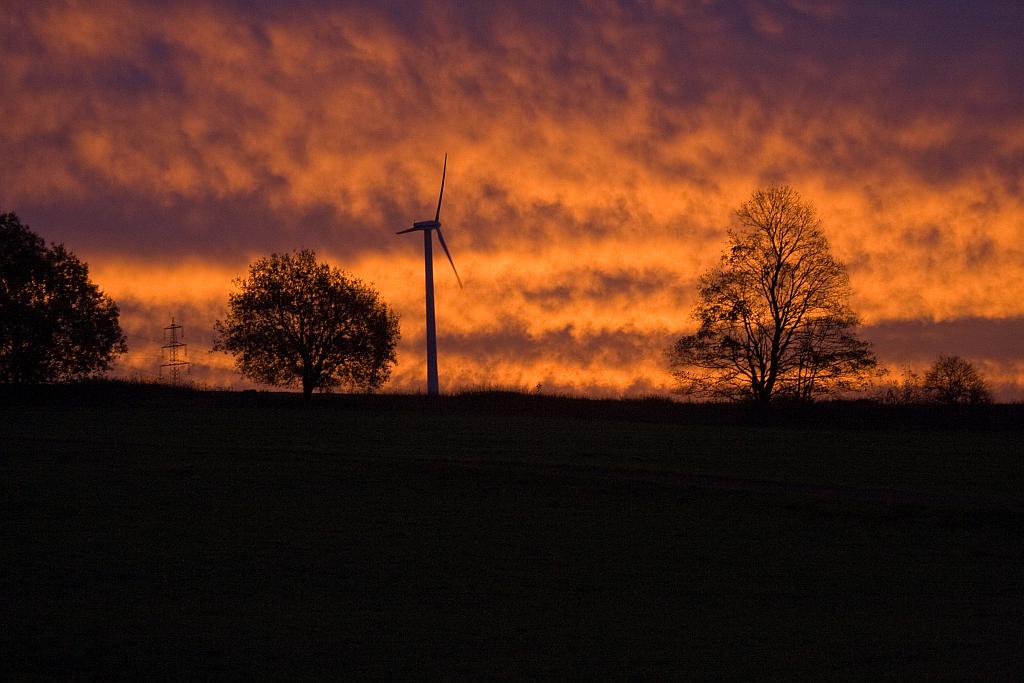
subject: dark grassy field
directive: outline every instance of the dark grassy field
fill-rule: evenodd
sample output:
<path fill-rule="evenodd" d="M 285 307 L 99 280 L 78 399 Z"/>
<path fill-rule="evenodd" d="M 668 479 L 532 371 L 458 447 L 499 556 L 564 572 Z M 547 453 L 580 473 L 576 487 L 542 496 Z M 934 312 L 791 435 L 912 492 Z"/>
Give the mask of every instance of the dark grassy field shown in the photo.
<path fill-rule="evenodd" d="M 605 402 L 502 394 L 463 395 L 434 401 L 412 396 L 321 396 L 307 406 L 292 395 L 193 392 L 119 383 L 0 391 L 0 430 L 5 602 L 3 667 L 39 677 L 247 677 L 552 678 L 694 677 L 1019 679 L 1024 669 L 1024 406 L 995 406 L 976 412 L 836 403 L 764 414 L 736 407 L 675 405 L 664 401 Z"/>

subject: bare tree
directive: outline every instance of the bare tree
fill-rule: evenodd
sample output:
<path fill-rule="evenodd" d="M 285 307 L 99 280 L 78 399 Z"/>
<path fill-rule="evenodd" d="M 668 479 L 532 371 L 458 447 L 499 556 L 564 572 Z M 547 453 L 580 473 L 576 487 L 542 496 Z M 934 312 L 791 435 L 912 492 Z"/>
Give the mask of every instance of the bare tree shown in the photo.
<path fill-rule="evenodd" d="M 881 392 L 878 397 L 884 403 L 896 405 L 907 405 L 920 404 L 926 401 L 925 391 L 922 377 L 914 371 L 904 368 L 899 380 L 893 380 L 879 388 Z"/>
<path fill-rule="evenodd" d="M 924 380 L 924 391 L 928 397 L 941 403 L 956 404 L 983 404 L 992 402 L 992 397 L 984 378 L 970 362 L 957 356 L 940 356 L 926 374 Z"/>
<path fill-rule="evenodd" d="M 680 338 L 668 351 L 670 364 L 682 392 L 714 399 L 744 399 L 767 403 L 779 397 L 808 400 L 825 392 L 862 387 L 877 363 L 869 344 L 858 339 L 853 331 L 860 322 L 848 305 L 850 291 L 845 266 L 833 257 L 816 211 L 791 188 L 783 185 L 756 192 L 737 212 L 740 228 L 729 231 L 730 243 L 718 266 L 702 276 L 693 315 L 699 323 L 697 333 Z"/>

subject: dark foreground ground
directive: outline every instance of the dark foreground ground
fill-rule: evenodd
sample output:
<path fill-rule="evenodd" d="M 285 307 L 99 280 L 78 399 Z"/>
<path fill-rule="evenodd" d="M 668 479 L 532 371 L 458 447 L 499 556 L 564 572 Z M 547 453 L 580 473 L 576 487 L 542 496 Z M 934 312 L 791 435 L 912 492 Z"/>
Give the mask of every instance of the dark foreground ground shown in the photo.
<path fill-rule="evenodd" d="M 3 670 L 41 677 L 222 677 L 577 678 L 909 678 L 1019 680 L 1024 670 L 1024 406 L 997 406 L 977 414 L 842 404 L 771 414 L 654 401 L 621 403 L 488 394 L 428 401 L 422 397 L 324 397 L 307 407 L 291 395 L 194 393 L 117 384 L 0 392 L 0 511 L 4 566 Z"/>

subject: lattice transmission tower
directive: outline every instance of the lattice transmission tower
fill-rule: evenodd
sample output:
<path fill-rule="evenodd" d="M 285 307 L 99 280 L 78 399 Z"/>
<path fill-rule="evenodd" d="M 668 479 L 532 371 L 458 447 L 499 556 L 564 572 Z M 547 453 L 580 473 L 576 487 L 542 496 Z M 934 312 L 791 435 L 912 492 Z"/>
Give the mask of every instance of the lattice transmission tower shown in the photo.
<path fill-rule="evenodd" d="M 167 368 L 167 380 L 174 385 L 178 385 L 182 368 L 188 373 L 190 364 L 187 360 L 187 345 L 180 340 L 184 338 L 183 326 L 176 324 L 172 315 L 170 325 L 164 328 L 164 339 L 165 343 L 161 348 L 161 360 L 164 360 L 166 351 L 166 362 L 162 362 L 160 368 L 160 379 L 164 380 L 164 369 Z"/>

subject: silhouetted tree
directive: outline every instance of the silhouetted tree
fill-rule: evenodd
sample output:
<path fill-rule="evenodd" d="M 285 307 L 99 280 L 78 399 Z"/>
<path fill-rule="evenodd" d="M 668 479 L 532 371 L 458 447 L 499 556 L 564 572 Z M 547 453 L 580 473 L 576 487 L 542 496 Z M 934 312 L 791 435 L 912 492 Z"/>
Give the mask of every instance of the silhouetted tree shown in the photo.
<path fill-rule="evenodd" d="M 399 336 L 398 319 L 370 286 L 325 263 L 318 263 L 314 252 L 305 250 L 261 259 L 250 265 L 248 278 L 234 280 L 240 291 L 229 295 L 227 319 L 215 323 L 217 338 L 214 349 L 234 355 L 237 368 L 251 380 L 277 386 L 301 386 L 305 397 L 309 398 L 314 389 L 325 389 L 340 385 L 366 390 L 376 389 L 388 379 L 396 357 L 395 349 Z"/>
<path fill-rule="evenodd" d="M 757 192 L 736 211 L 740 228 L 729 231 L 730 245 L 717 267 L 701 276 L 694 316 L 699 323 L 697 333 L 680 338 L 668 351 L 671 368 L 683 392 L 711 398 L 744 399 L 767 403 L 778 397 L 808 400 L 821 393 L 861 387 L 878 364 L 869 344 L 858 339 L 853 332 L 859 321 L 848 305 L 849 287 L 845 266 L 832 257 L 816 211 L 791 188 L 783 186 Z"/>
<path fill-rule="evenodd" d="M 984 378 L 970 362 L 957 356 L 940 356 L 924 376 L 924 392 L 930 398 L 938 402 L 952 404 L 980 404 L 991 403 L 992 397 Z"/>
<path fill-rule="evenodd" d="M 119 313 L 116 304 L 89 280 L 87 265 L 58 243 L 49 246 L 13 213 L 1 213 L 0 218 L 0 383 L 40 383 L 68 381 L 100 373 L 107 369 L 115 356 L 126 351 L 126 341 L 118 321 Z"/>
<path fill-rule="evenodd" d="M 881 388 L 883 392 L 879 395 L 883 402 L 896 405 L 910 405 L 923 403 L 927 400 L 923 383 L 921 376 L 909 369 L 904 369 L 900 380 L 891 382 Z"/>

